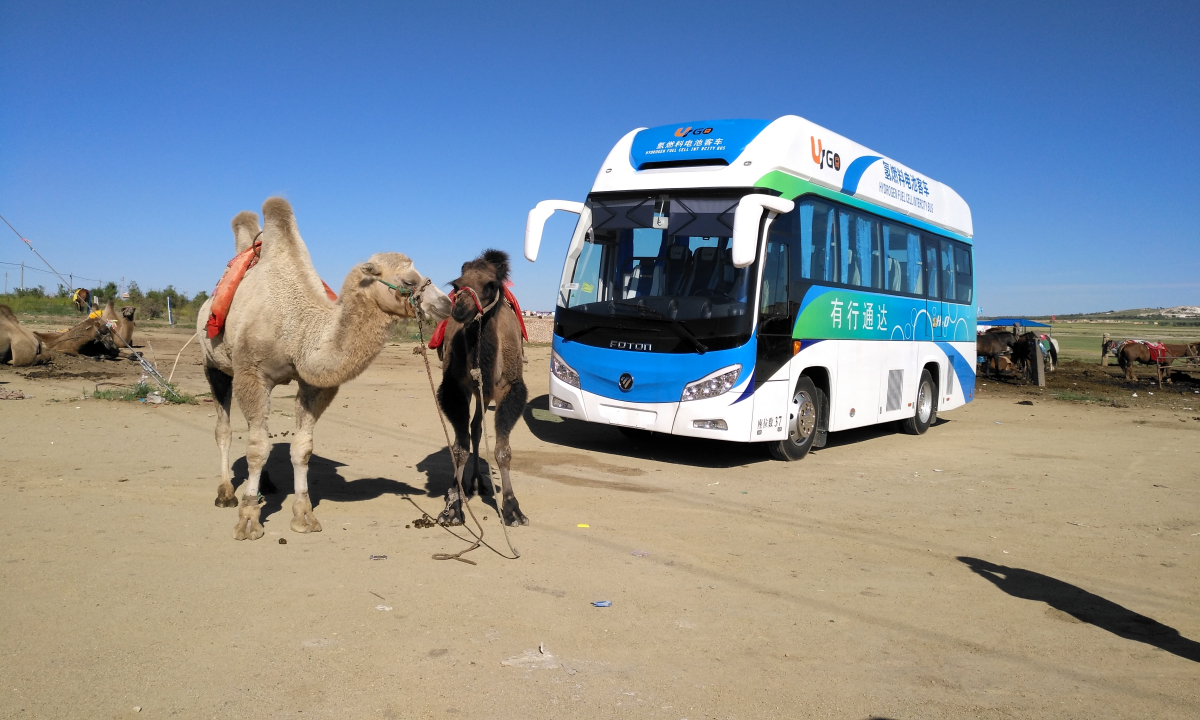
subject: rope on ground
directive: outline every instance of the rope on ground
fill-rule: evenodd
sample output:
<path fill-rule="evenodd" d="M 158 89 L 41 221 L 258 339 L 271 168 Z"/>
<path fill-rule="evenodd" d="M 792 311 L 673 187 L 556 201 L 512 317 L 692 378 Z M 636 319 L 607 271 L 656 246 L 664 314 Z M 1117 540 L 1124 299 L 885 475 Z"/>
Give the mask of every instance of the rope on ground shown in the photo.
<path fill-rule="evenodd" d="M 175 370 L 180 357 L 184 349 L 199 335 L 199 330 L 193 334 L 177 354 L 170 373 L 167 381 L 169 384 L 173 378 L 173 374 Z"/>

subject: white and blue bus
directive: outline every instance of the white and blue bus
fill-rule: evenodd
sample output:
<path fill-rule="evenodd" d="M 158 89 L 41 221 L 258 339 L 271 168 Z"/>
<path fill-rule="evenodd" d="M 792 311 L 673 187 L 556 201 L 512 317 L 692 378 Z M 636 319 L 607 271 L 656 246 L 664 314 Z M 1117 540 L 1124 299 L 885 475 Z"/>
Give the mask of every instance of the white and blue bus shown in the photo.
<path fill-rule="evenodd" d="M 654 432 L 742 442 L 763 442 L 778 459 L 795 460 L 825 443 L 828 432 L 894 421 L 912 434 L 922 434 L 942 412 L 973 400 L 976 327 L 970 209 L 953 189 L 797 116 L 774 120 L 721 120 L 638 129 L 626 134 L 609 153 L 585 202 L 544 201 L 530 212 L 525 235 L 525 257 L 536 261 L 546 220 L 556 209 L 578 214 L 558 292 L 551 363 L 550 412 L 563 417 L 617 426 L 632 435 Z"/>

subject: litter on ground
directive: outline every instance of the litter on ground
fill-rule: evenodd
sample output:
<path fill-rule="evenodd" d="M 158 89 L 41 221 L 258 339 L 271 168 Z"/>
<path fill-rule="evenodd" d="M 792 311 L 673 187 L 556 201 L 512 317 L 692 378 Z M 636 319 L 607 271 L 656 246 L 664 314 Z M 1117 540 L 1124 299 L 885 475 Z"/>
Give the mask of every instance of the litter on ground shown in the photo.
<path fill-rule="evenodd" d="M 595 601 L 591 603 L 594 606 L 600 608 L 606 608 L 612 606 L 612 601 L 608 600 L 603 600 L 601 601 Z"/>

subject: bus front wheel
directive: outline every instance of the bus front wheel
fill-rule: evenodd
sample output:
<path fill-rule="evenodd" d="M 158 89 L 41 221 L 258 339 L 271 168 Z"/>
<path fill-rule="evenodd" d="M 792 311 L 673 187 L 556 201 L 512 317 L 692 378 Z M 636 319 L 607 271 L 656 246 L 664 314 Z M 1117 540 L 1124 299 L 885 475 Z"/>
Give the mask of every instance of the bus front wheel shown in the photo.
<path fill-rule="evenodd" d="M 797 385 L 797 389 L 789 408 L 788 431 L 790 435 L 787 439 L 768 443 L 768 449 L 773 458 L 783 461 L 794 461 L 802 459 L 812 447 L 816 437 L 824 402 L 824 395 L 808 377 L 802 377 Z"/>
<path fill-rule="evenodd" d="M 901 421 L 901 426 L 906 433 L 913 435 L 923 434 L 936 420 L 937 414 L 937 391 L 932 378 L 928 370 L 922 370 L 918 388 L 917 400 L 913 417 Z"/>

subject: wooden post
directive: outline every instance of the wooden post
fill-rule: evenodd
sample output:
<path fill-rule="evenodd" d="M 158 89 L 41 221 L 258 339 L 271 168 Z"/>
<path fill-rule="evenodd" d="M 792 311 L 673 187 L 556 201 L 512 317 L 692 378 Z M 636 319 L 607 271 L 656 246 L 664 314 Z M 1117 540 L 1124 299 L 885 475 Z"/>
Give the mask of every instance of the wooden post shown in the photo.
<path fill-rule="evenodd" d="M 1038 387 L 1045 387 L 1046 382 L 1045 371 L 1045 360 L 1044 355 L 1040 341 L 1035 340 L 1034 344 L 1036 356 L 1036 379 Z"/>
<path fill-rule="evenodd" d="M 1111 337 L 1109 333 L 1104 333 L 1102 339 L 1102 347 L 1101 366 L 1108 366 L 1108 361 L 1109 351 L 1108 344 Z"/>

